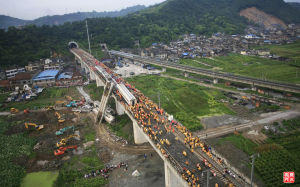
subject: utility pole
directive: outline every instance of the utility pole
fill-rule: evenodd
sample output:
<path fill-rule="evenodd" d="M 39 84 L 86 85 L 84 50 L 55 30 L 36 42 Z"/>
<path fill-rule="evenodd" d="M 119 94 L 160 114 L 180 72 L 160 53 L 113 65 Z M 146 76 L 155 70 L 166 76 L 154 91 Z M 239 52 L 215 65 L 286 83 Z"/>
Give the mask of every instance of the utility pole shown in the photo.
<path fill-rule="evenodd" d="M 256 154 L 254 154 L 251 156 L 252 160 L 251 174 L 251 182 L 250 187 L 254 186 L 253 185 L 253 180 L 254 170 L 255 158 Z"/>
<path fill-rule="evenodd" d="M 158 98 L 159 104 L 159 108 L 161 108 L 160 99 L 160 92 L 158 92 Z"/>
<path fill-rule="evenodd" d="M 206 170 L 207 174 L 207 187 L 209 187 L 209 178 L 210 170 L 208 169 Z"/>
<path fill-rule="evenodd" d="M 87 19 L 86 21 L 86 25 L 87 35 L 89 48 L 89 53 L 91 54 L 90 42 L 88 29 Z"/>

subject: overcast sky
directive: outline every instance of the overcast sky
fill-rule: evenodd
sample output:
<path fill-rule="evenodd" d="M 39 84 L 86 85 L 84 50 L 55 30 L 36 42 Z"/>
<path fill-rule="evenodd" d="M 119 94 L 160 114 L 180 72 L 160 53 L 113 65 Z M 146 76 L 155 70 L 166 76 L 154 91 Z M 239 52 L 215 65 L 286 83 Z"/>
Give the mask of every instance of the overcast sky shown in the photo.
<path fill-rule="evenodd" d="M 81 12 L 85 11 L 85 12 L 94 10 L 99 12 L 104 11 L 110 11 L 119 10 L 128 7 L 140 4 L 141 5 L 147 5 L 145 6 L 151 5 L 165 1 L 166 0 L 0 0 L 0 14 L 18 18 L 25 19 L 29 20 L 48 15 L 59 15 L 63 14 L 76 12 L 81 11 Z M 300 2 L 300 0 L 285 0 L 290 1 Z"/>

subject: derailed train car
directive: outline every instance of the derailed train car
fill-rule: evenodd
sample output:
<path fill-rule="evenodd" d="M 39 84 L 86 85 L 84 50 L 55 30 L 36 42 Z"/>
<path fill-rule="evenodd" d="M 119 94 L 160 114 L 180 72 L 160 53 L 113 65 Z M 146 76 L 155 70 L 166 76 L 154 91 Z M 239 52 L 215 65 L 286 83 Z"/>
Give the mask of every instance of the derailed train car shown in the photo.
<path fill-rule="evenodd" d="M 115 87 L 119 92 L 122 96 L 128 105 L 135 105 L 137 101 L 135 97 L 134 96 L 123 83 L 119 83 L 115 80 L 114 79 L 108 72 L 101 67 L 99 66 L 95 66 L 97 70 L 103 79 L 105 79 L 107 83 L 108 82 L 110 82 L 111 80 Z"/>
<path fill-rule="evenodd" d="M 134 106 L 136 103 L 137 102 L 135 97 L 133 95 L 127 88 L 123 83 L 119 83 L 121 84 L 117 84 L 116 86 L 118 90 L 123 97 L 124 99 L 127 103 L 128 104 Z"/>

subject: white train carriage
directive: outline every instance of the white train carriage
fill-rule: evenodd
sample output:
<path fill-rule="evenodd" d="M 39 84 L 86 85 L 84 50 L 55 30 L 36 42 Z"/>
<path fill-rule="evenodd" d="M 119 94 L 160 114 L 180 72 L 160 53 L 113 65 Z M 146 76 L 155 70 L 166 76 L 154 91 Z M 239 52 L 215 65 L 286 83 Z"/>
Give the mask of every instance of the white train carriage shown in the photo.
<path fill-rule="evenodd" d="M 135 105 L 137 101 L 136 102 L 136 98 L 133 95 L 126 87 L 122 82 L 121 84 L 117 84 L 116 86 L 120 93 L 123 97 L 124 99 L 127 103 L 127 104 L 131 105 Z"/>
<path fill-rule="evenodd" d="M 112 78 L 103 68 L 99 66 L 95 66 L 101 76 L 101 78 L 107 81 L 108 82 L 109 82 L 113 79 Z"/>

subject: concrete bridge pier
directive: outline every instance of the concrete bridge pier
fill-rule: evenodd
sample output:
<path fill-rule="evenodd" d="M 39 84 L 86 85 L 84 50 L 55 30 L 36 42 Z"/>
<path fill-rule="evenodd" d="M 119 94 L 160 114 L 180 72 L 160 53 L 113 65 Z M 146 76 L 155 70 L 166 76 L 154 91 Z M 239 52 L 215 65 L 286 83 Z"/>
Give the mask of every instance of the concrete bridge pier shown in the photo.
<path fill-rule="evenodd" d="M 92 70 L 90 73 L 90 79 L 92 80 L 96 80 L 96 76 L 94 72 Z"/>
<path fill-rule="evenodd" d="M 170 167 L 168 162 L 166 161 L 164 161 L 165 180 L 165 187 L 181 187 L 188 186 L 186 182 L 183 183 L 183 179 L 181 177 L 174 169 L 175 168 Z"/>
<path fill-rule="evenodd" d="M 81 68 L 84 69 L 84 63 L 80 61 Z"/>
<path fill-rule="evenodd" d="M 213 79 L 213 84 L 218 84 L 218 79 L 214 78 L 216 79 Z"/>
<path fill-rule="evenodd" d="M 135 144 L 142 144 L 148 142 L 148 141 L 145 137 L 145 135 L 139 127 L 136 121 L 134 120 L 133 119 L 133 124 L 134 138 Z"/>
<path fill-rule="evenodd" d="M 184 74 L 184 78 L 185 76 L 186 78 L 190 76 L 189 75 L 186 71 Z"/>
<path fill-rule="evenodd" d="M 96 83 L 97 87 L 104 86 L 106 86 L 104 84 L 100 79 L 96 78 Z"/>
<path fill-rule="evenodd" d="M 116 106 L 116 113 L 119 115 L 123 115 L 125 112 L 124 107 L 120 104 L 121 103 L 115 100 Z"/>

